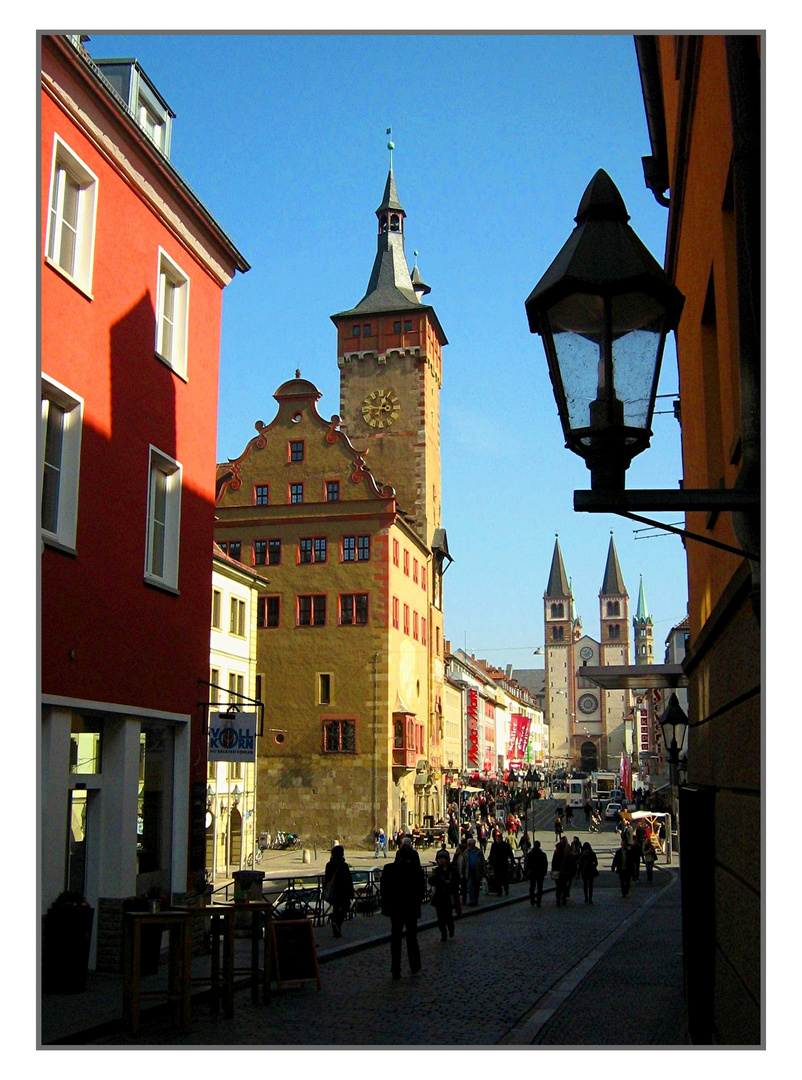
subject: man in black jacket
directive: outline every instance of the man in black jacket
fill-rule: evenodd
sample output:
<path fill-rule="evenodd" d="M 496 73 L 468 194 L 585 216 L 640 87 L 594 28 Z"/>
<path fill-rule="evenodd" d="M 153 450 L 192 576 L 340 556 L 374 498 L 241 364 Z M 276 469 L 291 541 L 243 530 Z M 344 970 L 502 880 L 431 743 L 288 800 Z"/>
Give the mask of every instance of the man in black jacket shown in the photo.
<path fill-rule="evenodd" d="M 411 974 L 416 975 L 421 969 L 420 949 L 417 938 L 417 924 L 421 914 L 421 906 L 425 893 L 425 878 L 418 853 L 414 849 L 411 839 L 405 836 L 393 862 L 383 868 L 380 884 L 382 914 L 389 916 L 391 921 L 391 975 L 394 980 L 400 979 L 401 951 L 402 934 L 406 929 L 407 953 Z"/>
<path fill-rule="evenodd" d="M 548 856 L 542 851 L 540 841 L 535 840 L 527 858 L 526 868 L 529 880 L 529 892 L 531 905 L 541 906 L 544 879 L 548 871 Z"/>

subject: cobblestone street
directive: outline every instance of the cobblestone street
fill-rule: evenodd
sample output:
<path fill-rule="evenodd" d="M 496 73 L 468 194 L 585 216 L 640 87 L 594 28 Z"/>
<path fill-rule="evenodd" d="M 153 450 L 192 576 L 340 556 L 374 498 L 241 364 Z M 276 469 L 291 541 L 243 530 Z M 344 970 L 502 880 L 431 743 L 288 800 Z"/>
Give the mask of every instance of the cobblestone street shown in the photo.
<path fill-rule="evenodd" d="M 156 1017 L 148 1017 L 136 1039 L 118 1033 L 98 1040 L 93 1045 L 214 1045 L 335 1046 L 430 1045 L 457 1046 L 556 1044 L 681 1045 L 683 1040 L 678 872 L 665 870 L 656 873 L 653 887 L 643 879 L 622 899 L 616 877 L 604 869 L 598 879 L 594 905 L 584 905 L 581 888 L 575 884 L 567 908 L 557 908 L 552 894 L 547 894 L 540 909 L 530 907 L 525 884 L 512 892 L 523 899 L 458 920 L 454 939 L 442 944 L 435 927 L 420 932 L 423 971 L 411 977 L 404 958 L 401 981 L 391 982 L 387 940 L 321 963 L 322 990 L 310 984 L 273 993 L 269 1004 L 252 1005 L 248 991 L 237 991 L 233 1018 L 211 1018 L 205 1003 L 193 1008 L 191 1033 L 182 1037 Z M 621 986 L 638 987 L 630 1010 L 620 1009 Z M 369 921 L 376 936 L 388 932 L 389 922 L 378 915 Z M 343 928 L 346 945 L 352 923 Z M 398 1020 L 403 1020 L 403 1038 L 399 1038 Z"/>

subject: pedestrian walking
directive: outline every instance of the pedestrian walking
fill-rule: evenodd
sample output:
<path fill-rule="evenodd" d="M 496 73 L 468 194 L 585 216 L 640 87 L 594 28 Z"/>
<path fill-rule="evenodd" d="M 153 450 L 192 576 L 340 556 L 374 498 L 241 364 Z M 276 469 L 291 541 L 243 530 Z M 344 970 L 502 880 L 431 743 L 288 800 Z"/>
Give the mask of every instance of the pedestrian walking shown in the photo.
<path fill-rule="evenodd" d="M 622 837 L 620 846 L 617 850 L 613 858 L 611 868 L 613 872 L 618 873 L 622 896 L 627 896 L 630 888 L 631 871 L 629 855 L 629 850 L 623 837 Z"/>
<path fill-rule="evenodd" d="M 583 885 L 584 899 L 586 904 L 593 904 L 593 892 L 594 880 L 598 873 L 598 859 L 589 842 L 585 842 L 582 846 L 577 865 L 577 869 Z"/>
<path fill-rule="evenodd" d="M 332 849 L 330 859 L 327 863 L 324 872 L 322 893 L 324 901 L 328 902 L 332 908 L 330 919 L 333 935 L 338 938 L 342 936 L 342 924 L 347 915 L 355 893 L 350 868 L 345 860 L 344 849 L 342 845 L 337 845 Z"/>
<path fill-rule="evenodd" d="M 529 879 L 530 905 L 541 907 L 544 879 L 548 871 L 548 857 L 541 847 L 540 841 L 535 840 L 528 856 L 526 865 Z"/>
<path fill-rule="evenodd" d="M 590 802 L 586 801 L 583 809 L 586 823 L 586 827 L 589 823 L 592 809 Z"/>
<path fill-rule="evenodd" d="M 387 857 L 386 835 L 382 827 L 378 827 L 374 835 L 375 853 L 375 858 L 379 857 L 380 851 L 383 855 L 385 859 Z"/>
<path fill-rule="evenodd" d="M 481 882 L 486 877 L 486 864 L 484 856 L 477 845 L 474 837 L 469 837 L 467 844 L 466 856 L 467 862 L 466 874 L 467 880 L 467 906 L 478 906 Z"/>
<path fill-rule="evenodd" d="M 566 821 L 569 828 L 573 825 L 573 807 L 569 804 L 566 810 Z"/>
<path fill-rule="evenodd" d="M 633 881 L 638 882 L 639 878 L 640 863 L 642 856 L 642 848 L 637 838 L 632 840 L 629 846 L 631 861 L 631 875 Z"/>
<path fill-rule="evenodd" d="M 526 830 L 523 831 L 519 846 L 523 856 L 524 864 L 525 866 L 527 857 L 532 845 Z"/>
<path fill-rule="evenodd" d="M 454 936 L 454 920 L 453 909 L 458 888 L 456 873 L 453 869 L 447 850 L 442 849 L 436 853 L 434 869 L 429 877 L 432 893 L 432 903 L 435 909 L 438 925 L 443 943 Z"/>
<path fill-rule="evenodd" d="M 653 871 L 657 856 L 650 839 L 645 839 L 643 849 L 643 859 L 646 875 L 647 884 L 653 884 Z"/>
<path fill-rule="evenodd" d="M 481 849 L 483 856 L 486 854 L 488 839 L 488 828 L 486 824 L 481 821 L 477 827 L 477 832 Z"/>
<path fill-rule="evenodd" d="M 567 899 L 567 892 L 569 884 L 568 870 L 573 870 L 572 863 L 573 862 L 568 844 L 564 837 L 561 837 L 556 845 L 552 856 L 551 867 L 551 876 L 555 883 L 555 896 L 557 906 L 565 906 Z"/>
<path fill-rule="evenodd" d="M 511 871 L 515 864 L 513 852 L 509 842 L 503 838 L 500 830 L 496 829 L 493 836 L 493 841 L 487 859 L 489 877 L 492 870 L 494 890 L 500 896 L 504 893 L 509 896 L 509 882 Z"/>
<path fill-rule="evenodd" d="M 456 876 L 457 887 L 456 900 L 456 913 L 457 917 L 461 917 L 462 911 L 462 905 L 467 902 L 467 889 L 468 885 L 467 872 L 467 845 L 460 841 L 457 845 L 452 859 L 452 863 Z"/>
<path fill-rule="evenodd" d="M 562 811 L 558 810 L 555 817 L 554 827 L 555 837 L 555 841 L 558 842 L 562 836 L 563 830 Z"/>
<path fill-rule="evenodd" d="M 406 932 L 407 955 L 411 974 L 416 975 L 421 969 L 420 950 L 417 935 L 422 903 L 425 892 L 425 879 L 419 856 L 409 837 L 405 837 L 393 861 L 384 866 L 380 880 L 381 912 L 391 919 L 391 975 L 393 980 L 401 979 L 401 959 L 402 937 Z"/>

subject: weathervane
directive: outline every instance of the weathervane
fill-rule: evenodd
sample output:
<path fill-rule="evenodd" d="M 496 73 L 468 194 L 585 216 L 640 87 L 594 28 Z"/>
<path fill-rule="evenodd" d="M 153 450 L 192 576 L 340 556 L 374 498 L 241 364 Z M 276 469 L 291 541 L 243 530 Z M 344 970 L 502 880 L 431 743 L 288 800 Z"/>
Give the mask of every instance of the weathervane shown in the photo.
<path fill-rule="evenodd" d="M 392 171 L 393 164 L 392 159 L 392 154 L 394 147 L 394 143 L 391 137 L 387 144 L 387 147 L 390 153 L 389 163 L 390 171 Z M 392 136 L 392 128 L 388 127 L 386 131 L 387 136 Z"/>

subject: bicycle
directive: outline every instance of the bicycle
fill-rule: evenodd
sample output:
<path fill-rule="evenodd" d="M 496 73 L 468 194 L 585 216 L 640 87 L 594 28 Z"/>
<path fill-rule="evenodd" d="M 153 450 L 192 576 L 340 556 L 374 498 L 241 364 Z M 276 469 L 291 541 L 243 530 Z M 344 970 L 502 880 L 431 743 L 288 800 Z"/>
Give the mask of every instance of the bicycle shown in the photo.
<path fill-rule="evenodd" d="M 589 825 L 589 831 L 599 833 L 603 832 L 603 824 L 601 820 L 595 820 L 591 819 Z"/>

